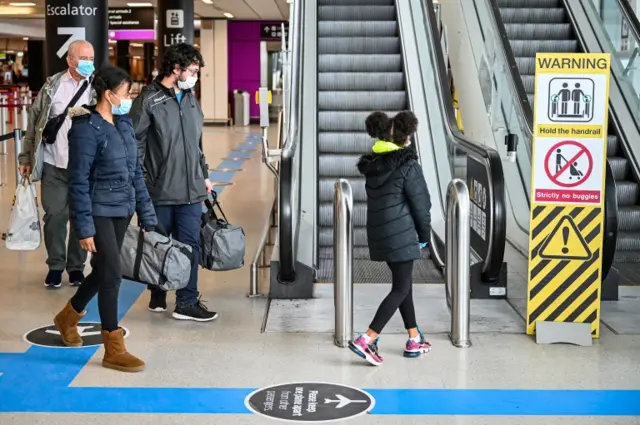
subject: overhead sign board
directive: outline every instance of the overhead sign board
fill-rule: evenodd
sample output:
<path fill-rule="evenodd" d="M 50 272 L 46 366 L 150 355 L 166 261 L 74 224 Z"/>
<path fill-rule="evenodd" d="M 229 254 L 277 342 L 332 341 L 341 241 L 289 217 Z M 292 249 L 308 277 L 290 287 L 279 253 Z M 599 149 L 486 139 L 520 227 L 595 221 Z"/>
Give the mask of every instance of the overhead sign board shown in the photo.
<path fill-rule="evenodd" d="M 532 163 L 532 180 L 527 317 L 527 334 L 535 333 L 536 322 L 557 322 L 590 323 L 593 337 L 599 337 L 600 295 L 602 277 L 601 258 L 603 240 L 610 60 L 609 54 L 537 53 L 536 58 L 534 109 L 534 133 Z"/>
<path fill-rule="evenodd" d="M 260 24 L 261 36 L 261 40 L 266 41 L 280 41 L 282 37 L 282 24 L 279 23 L 275 24 Z M 288 39 L 289 27 L 289 23 L 284 21 L 284 33 L 285 39 Z"/>
<path fill-rule="evenodd" d="M 112 7 L 108 9 L 109 26 L 109 30 L 154 30 L 155 10 L 153 7 L 136 7 L 132 8 L 122 7 Z"/>

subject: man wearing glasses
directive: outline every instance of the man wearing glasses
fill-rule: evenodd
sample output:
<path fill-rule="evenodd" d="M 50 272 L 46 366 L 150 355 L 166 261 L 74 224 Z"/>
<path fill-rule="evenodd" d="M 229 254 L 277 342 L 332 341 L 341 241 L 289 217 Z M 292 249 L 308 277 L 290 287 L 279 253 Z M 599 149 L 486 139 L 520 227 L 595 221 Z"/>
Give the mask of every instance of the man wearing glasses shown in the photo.
<path fill-rule="evenodd" d="M 48 78 L 28 111 L 28 122 L 22 150 L 19 157 L 21 175 L 31 176 L 32 182 L 41 180 L 42 204 L 44 211 L 44 235 L 49 271 L 45 279 L 45 286 L 49 288 L 60 288 L 64 271 L 68 271 L 69 283 L 73 286 L 81 285 L 84 280 L 84 269 L 87 253 L 81 249 L 73 226 L 71 226 L 67 243 L 67 225 L 69 217 L 67 172 L 68 158 L 68 132 L 71 127 L 71 119 L 66 116 L 68 108 L 89 104 L 95 104 L 95 92 L 90 83 L 90 78 L 94 72 L 94 48 L 88 41 L 80 40 L 69 44 L 66 60 L 69 68 Z M 55 131 L 44 131 L 50 119 L 49 128 Z"/>
<path fill-rule="evenodd" d="M 217 313 L 210 311 L 200 300 L 198 292 L 198 278 L 202 203 L 213 188 L 208 176 L 208 167 L 202 149 L 203 112 L 192 90 L 197 82 L 199 70 L 204 64 L 200 52 L 192 46 L 183 43 L 172 46 L 166 51 L 159 70 L 159 75 L 150 85 L 146 86 L 135 100 L 130 113 L 134 123 L 138 144 L 139 156 L 148 190 L 154 204 L 159 224 L 173 238 L 192 247 L 193 253 L 191 276 L 187 287 L 176 292 L 176 303 L 173 316 L 177 320 L 210 321 L 217 318 Z M 166 292 L 152 288 L 149 310 L 155 312 L 163 312 L 167 309 Z"/>

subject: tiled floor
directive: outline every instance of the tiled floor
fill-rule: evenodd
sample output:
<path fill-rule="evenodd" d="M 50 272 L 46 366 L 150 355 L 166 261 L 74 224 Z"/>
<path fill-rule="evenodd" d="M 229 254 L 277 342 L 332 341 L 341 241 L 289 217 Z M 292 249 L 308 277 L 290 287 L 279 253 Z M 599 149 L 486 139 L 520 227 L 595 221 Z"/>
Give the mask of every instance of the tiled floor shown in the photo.
<path fill-rule="evenodd" d="M 406 359 L 401 356 L 405 340 L 396 321 L 379 344 L 386 363 L 380 368 L 369 367 L 349 351 L 332 345 L 331 285 L 319 286 L 317 304 L 274 302 L 266 333 L 260 333 L 267 304 L 264 298 L 246 298 L 249 282 L 248 268 L 224 273 L 200 272 L 200 288 L 210 307 L 221 313 L 217 322 L 201 324 L 172 321 L 169 314 L 154 314 L 147 312 L 147 295 L 133 282 L 122 285 L 132 304 L 121 323 L 132 331 L 127 343 L 130 350 L 147 361 L 148 369 L 140 374 L 122 374 L 101 368 L 102 349 L 33 349 L 21 337 L 30 329 L 50 324 L 52 317 L 74 291 L 67 286 L 57 291 L 46 291 L 41 284 L 46 270 L 44 248 L 32 253 L 14 253 L 0 247 L 0 418 L 0 425 L 115 424 L 152 425 L 187 424 L 245 425 L 271 423 L 268 419 L 248 414 L 242 398 L 253 389 L 285 382 L 323 381 L 367 389 L 379 400 L 371 414 L 350 420 L 349 424 L 452 424 L 471 425 L 640 424 L 639 411 L 640 393 L 570 393 L 564 390 L 633 389 L 640 388 L 640 336 L 613 332 L 604 326 L 601 339 L 588 348 L 563 345 L 541 346 L 522 333 L 524 321 L 515 313 L 525 296 L 526 260 L 508 252 L 511 306 L 501 301 L 492 312 L 475 307 L 473 347 L 466 350 L 453 348 L 445 335 L 447 315 L 439 286 L 418 290 L 419 310 L 435 349 L 422 359 Z M 253 254 L 273 195 L 273 178 L 261 162 L 257 148 L 233 176 L 233 185 L 225 187 L 220 199 L 230 220 L 244 227 L 247 238 L 247 266 Z M 204 147 L 212 170 L 249 136 L 251 129 L 212 128 L 206 129 Z M 385 286 L 361 287 L 358 297 L 358 328 L 363 328 Z M 0 226 L 5 226 L 14 187 L 0 187 Z M 633 305 L 622 302 L 611 307 L 633 315 Z M 303 318 L 314 316 L 314 329 L 300 328 Z M 523 390 L 542 390 L 522 400 Z M 530 416 L 552 411 L 564 416 Z M 563 397 L 569 397 L 577 406 L 573 411 Z M 121 306 L 123 314 L 130 304 L 126 299 Z M 288 326 L 276 328 L 278 318 Z M 180 395 L 191 388 L 190 397 Z"/>

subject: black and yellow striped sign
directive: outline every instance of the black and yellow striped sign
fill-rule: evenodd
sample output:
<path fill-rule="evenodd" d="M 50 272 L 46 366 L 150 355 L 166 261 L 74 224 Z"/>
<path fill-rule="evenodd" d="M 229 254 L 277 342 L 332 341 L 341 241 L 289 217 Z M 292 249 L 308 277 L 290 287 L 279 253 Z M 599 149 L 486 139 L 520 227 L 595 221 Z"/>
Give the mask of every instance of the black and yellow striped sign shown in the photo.
<path fill-rule="evenodd" d="M 602 247 L 603 243 L 607 125 L 608 121 L 609 74 L 610 58 L 607 54 L 537 53 L 534 105 L 534 134 L 532 146 L 532 171 L 527 310 L 527 334 L 535 334 L 537 322 L 589 323 L 593 338 L 599 337 L 602 272 Z"/>
<path fill-rule="evenodd" d="M 527 334 L 534 334 L 536 321 L 549 321 L 590 323 L 594 337 L 599 337 L 599 314 L 601 275 L 602 223 L 601 218 L 603 208 L 590 206 L 563 206 L 541 205 L 534 207 L 532 212 L 531 243 L 531 256 L 529 264 L 529 286 L 527 316 Z"/>

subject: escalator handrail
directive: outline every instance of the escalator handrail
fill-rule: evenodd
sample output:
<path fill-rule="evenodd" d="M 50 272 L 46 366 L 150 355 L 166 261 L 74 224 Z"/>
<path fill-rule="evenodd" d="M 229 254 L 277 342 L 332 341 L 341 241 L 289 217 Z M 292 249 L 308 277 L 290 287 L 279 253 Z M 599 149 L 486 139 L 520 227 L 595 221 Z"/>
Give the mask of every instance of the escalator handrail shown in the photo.
<path fill-rule="evenodd" d="M 494 29 L 498 35 L 501 42 L 497 43 L 507 64 L 507 70 L 512 78 L 508 78 L 510 84 L 517 95 L 518 99 L 515 104 L 518 109 L 518 115 L 524 119 L 526 125 L 524 129 L 528 134 L 526 135 L 533 137 L 533 105 L 530 105 L 526 91 L 513 53 L 504 22 L 503 22 L 499 6 L 496 0 L 484 0 L 489 2 L 489 9 L 493 18 Z"/>
<path fill-rule="evenodd" d="M 448 83 L 445 62 L 439 35 L 433 0 L 423 0 L 422 5 L 425 13 L 428 33 L 429 47 L 436 62 L 434 69 L 438 83 L 438 96 L 441 110 L 445 112 L 446 120 L 445 130 L 450 141 L 467 154 L 486 165 L 489 184 L 489 201 L 492 205 L 493 217 L 491 216 L 493 233 L 489 235 L 489 243 L 487 256 L 484 260 L 483 273 L 483 280 L 488 281 L 497 280 L 502 269 L 506 242 L 506 223 L 505 184 L 501 157 L 497 151 L 467 139 L 458 127 L 453 108 L 453 100 Z"/>
<path fill-rule="evenodd" d="M 300 131 L 299 120 L 301 116 L 301 108 L 302 104 L 300 95 L 302 80 L 302 48 L 303 40 L 302 27 L 304 0 L 296 0 L 293 4 L 292 31 L 291 36 L 292 40 L 291 55 L 290 102 L 289 123 L 281 153 L 279 188 L 280 192 L 279 201 L 279 222 L 278 226 L 279 238 L 279 255 L 280 267 L 278 279 L 282 282 L 291 282 L 295 280 L 295 271 L 297 231 L 294 227 L 294 220 L 297 213 L 294 200 L 294 189 L 293 182 L 294 178 L 300 179 L 299 170 L 294 170 L 294 161 L 297 149 L 300 142 Z M 299 173 L 295 178 L 294 173 Z"/>

